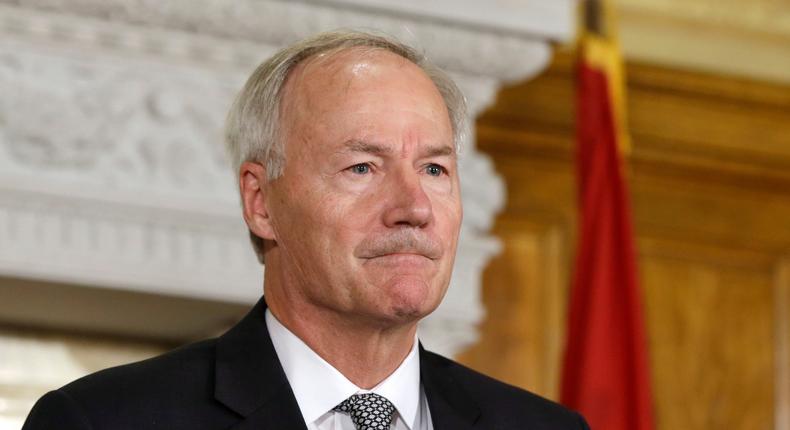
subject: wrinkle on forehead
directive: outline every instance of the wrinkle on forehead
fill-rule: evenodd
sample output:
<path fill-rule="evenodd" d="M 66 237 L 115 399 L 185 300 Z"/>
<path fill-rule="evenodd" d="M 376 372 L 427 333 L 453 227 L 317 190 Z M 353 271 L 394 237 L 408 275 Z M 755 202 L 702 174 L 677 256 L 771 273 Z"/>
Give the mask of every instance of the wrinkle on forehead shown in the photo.
<path fill-rule="evenodd" d="M 315 132 L 321 123 L 329 127 L 339 105 L 329 100 L 345 100 L 352 105 L 343 105 L 362 116 L 370 111 L 364 100 L 369 100 L 372 94 L 384 95 L 396 91 L 401 97 L 410 97 L 413 101 L 411 105 L 397 104 L 390 106 L 392 110 L 387 116 L 398 116 L 403 109 L 433 121 L 446 115 L 447 127 L 451 127 L 443 98 L 431 80 L 418 65 L 395 53 L 380 48 L 356 47 L 316 55 L 305 60 L 294 68 L 285 82 L 280 109 L 283 137 Z M 380 112 L 387 110 L 387 105 L 376 104 L 369 109 Z M 349 98 L 358 80 L 362 92 Z M 290 152 L 293 148 L 286 145 L 285 151 Z"/>

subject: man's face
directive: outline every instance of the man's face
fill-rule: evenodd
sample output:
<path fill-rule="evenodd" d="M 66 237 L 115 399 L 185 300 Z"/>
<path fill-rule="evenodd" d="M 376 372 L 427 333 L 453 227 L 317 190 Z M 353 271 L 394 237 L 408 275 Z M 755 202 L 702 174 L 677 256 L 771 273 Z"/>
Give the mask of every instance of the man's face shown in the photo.
<path fill-rule="evenodd" d="M 449 284 L 462 214 L 456 158 L 450 121 L 443 99 L 431 81 L 415 64 L 386 51 L 352 49 L 305 61 L 293 71 L 285 85 L 281 112 L 282 136 L 285 143 L 286 163 L 283 175 L 267 185 L 267 204 L 277 244 L 266 255 L 266 271 L 275 270 L 289 297 L 351 318 L 388 324 L 413 322 L 436 309 Z"/>

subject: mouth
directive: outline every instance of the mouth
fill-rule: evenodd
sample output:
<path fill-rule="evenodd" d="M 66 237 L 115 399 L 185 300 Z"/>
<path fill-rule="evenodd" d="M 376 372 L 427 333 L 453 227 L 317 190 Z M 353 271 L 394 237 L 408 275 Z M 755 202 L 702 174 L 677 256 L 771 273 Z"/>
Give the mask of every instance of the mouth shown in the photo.
<path fill-rule="evenodd" d="M 396 253 L 388 253 L 365 258 L 366 260 L 379 262 L 394 265 L 419 265 L 434 261 L 436 259 L 422 254 L 414 253 L 398 252 Z"/>

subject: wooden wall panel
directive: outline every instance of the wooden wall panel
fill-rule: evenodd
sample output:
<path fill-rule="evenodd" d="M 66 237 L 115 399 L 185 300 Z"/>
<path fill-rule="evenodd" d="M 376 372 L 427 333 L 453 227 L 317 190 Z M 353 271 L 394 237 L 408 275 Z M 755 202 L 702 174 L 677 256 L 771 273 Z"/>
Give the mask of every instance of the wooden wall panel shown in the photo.
<path fill-rule="evenodd" d="M 649 327 L 655 402 L 658 410 L 659 428 L 697 430 L 723 428 L 734 429 L 771 429 L 773 417 L 773 309 L 772 305 L 773 283 L 769 272 L 744 268 L 732 268 L 714 261 L 697 261 L 665 255 L 653 255 L 643 252 L 641 270 L 645 295 L 647 323 Z"/>
<path fill-rule="evenodd" d="M 559 206 L 553 204 L 558 196 L 569 196 L 573 191 L 573 179 L 564 167 L 568 163 L 561 161 L 552 163 L 545 160 L 537 164 L 523 154 L 499 160 L 497 167 L 508 183 L 518 183 L 519 187 L 510 187 L 508 211 L 498 219 L 494 232 L 503 242 L 503 252 L 492 260 L 483 277 L 483 298 L 488 314 L 481 328 L 481 341 L 459 357 L 463 362 L 488 374 L 551 398 L 558 397 L 560 359 L 563 346 L 565 307 L 568 285 L 569 250 L 574 239 L 572 207 L 567 204 Z"/>
<path fill-rule="evenodd" d="M 790 430 L 790 258 L 785 257 L 779 262 L 776 268 L 774 297 L 776 318 L 774 335 L 776 344 L 775 356 L 775 403 L 776 407 L 775 414 L 776 430 Z"/>
<path fill-rule="evenodd" d="M 529 223 L 503 220 L 497 227 L 496 233 L 507 238 L 503 253 L 494 260 L 484 275 L 484 282 L 487 286 L 484 293 L 487 309 L 492 313 L 481 328 L 482 341 L 463 355 L 462 360 L 492 376 L 529 389 L 549 397 L 557 397 L 563 319 L 564 321 L 564 298 L 566 294 L 565 257 L 564 231 L 558 227 L 543 228 Z M 518 284 L 522 288 L 512 288 Z"/>
<path fill-rule="evenodd" d="M 790 429 L 790 231 L 790 87 L 634 64 L 627 67 L 629 111 L 633 141 L 629 173 L 651 357 L 658 429 Z M 494 229 L 505 248 L 485 272 L 483 297 L 488 310 L 481 341 L 460 358 L 470 366 L 556 399 L 564 329 L 564 313 L 574 245 L 576 216 L 573 168 L 573 97 L 571 56 L 561 54 L 546 73 L 534 81 L 503 90 L 494 106 L 477 121 L 479 148 L 490 155 L 508 187 L 508 202 Z"/>

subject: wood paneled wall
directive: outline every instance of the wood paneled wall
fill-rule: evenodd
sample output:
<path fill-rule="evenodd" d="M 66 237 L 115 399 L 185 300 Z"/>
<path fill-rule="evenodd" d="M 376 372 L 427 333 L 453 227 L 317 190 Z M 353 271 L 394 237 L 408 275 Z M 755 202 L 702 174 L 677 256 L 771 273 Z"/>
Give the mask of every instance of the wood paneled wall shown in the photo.
<path fill-rule="evenodd" d="M 629 118 L 634 147 L 628 157 L 641 278 L 645 303 L 658 429 L 765 429 L 790 430 L 790 203 L 790 87 L 635 64 L 627 66 Z M 573 124 L 574 118 L 572 57 L 562 52 L 548 71 L 534 81 L 504 89 L 496 102 L 477 122 L 479 148 L 491 156 L 508 186 L 508 202 L 494 229 L 505 245 L 502 254 L 492 261 L 484 276 L 484 297 L 488 315 L 482 327 L 482 340 L 460 357 L 466 364 L 556 400 L 564 335 L 565 306 L 576 234 L 575 184 L 573 174 Z"/>

